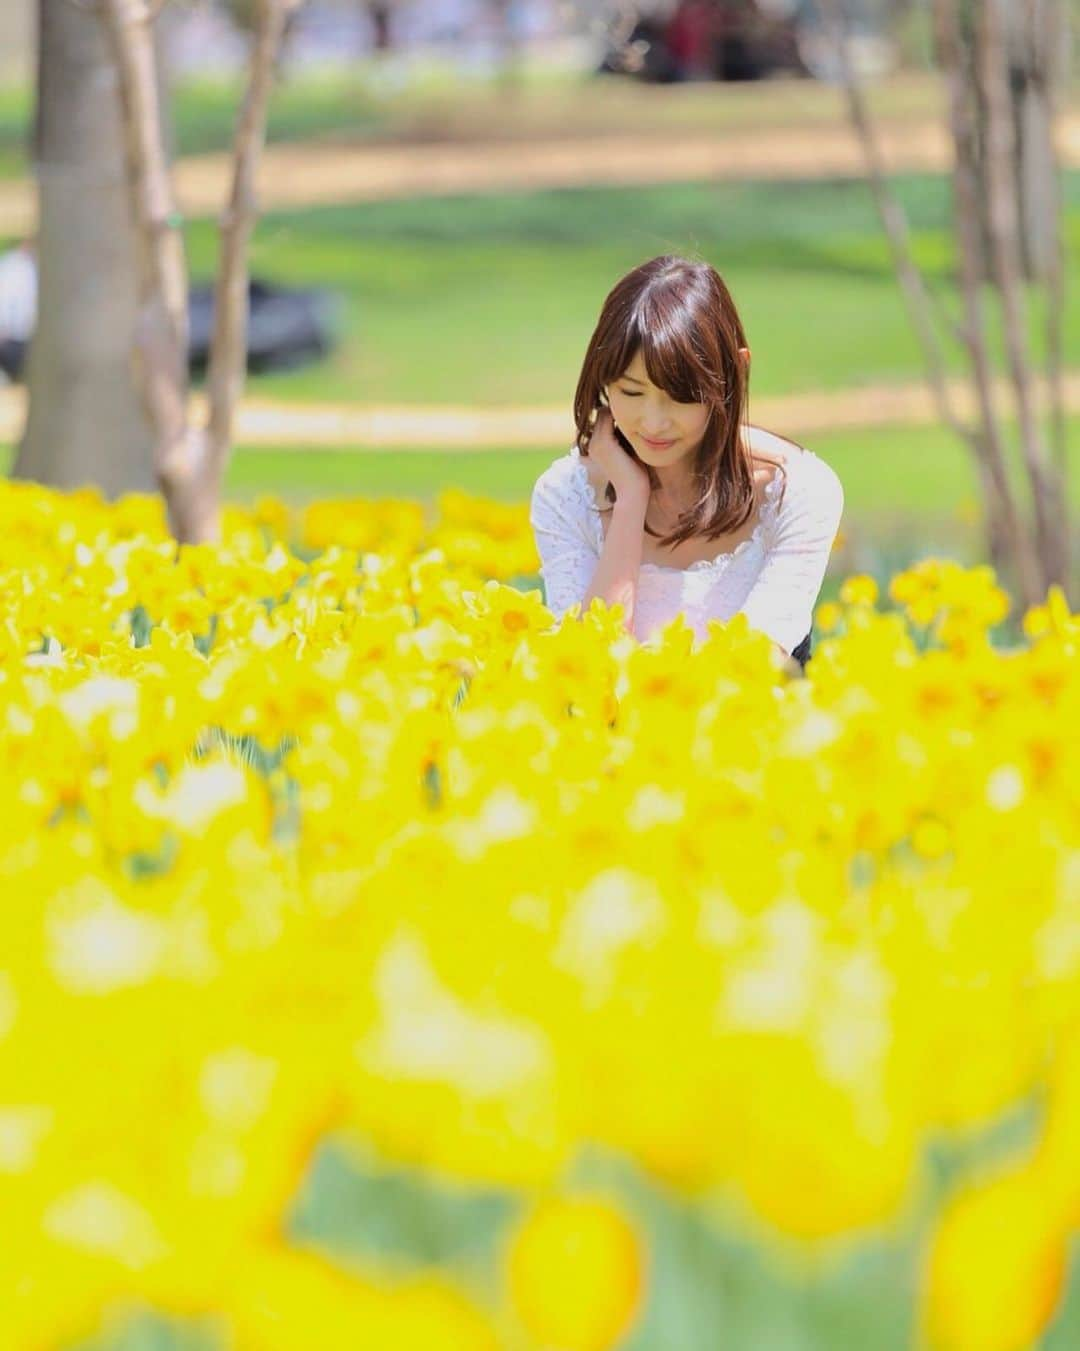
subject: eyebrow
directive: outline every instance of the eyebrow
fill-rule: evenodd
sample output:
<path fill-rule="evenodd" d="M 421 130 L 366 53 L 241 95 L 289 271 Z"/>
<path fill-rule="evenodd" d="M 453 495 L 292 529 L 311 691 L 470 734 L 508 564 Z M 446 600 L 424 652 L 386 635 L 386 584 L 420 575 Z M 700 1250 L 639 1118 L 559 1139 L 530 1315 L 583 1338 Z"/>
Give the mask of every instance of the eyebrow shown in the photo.
<path fill-rule="evenodd" d="M 644 384 L 645 382 L 634 377 L 628 375 L 624 375 L 619 378 L 621 379 L 631 381 L 631 382 L 640 384 Z"/>

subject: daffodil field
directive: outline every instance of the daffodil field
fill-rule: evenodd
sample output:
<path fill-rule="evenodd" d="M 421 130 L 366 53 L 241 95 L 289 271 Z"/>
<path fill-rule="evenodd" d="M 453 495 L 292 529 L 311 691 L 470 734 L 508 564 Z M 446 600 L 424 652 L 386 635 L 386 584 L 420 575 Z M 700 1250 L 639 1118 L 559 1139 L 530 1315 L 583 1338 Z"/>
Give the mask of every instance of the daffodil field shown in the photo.
<path fill-rule="evenodd" d="M 13 483 L 0 486 L 0 878 L 0 1351 L 57 1351 L 118 1330 L 131 1310 L 148 1310 L 230 1351 L 672 1351 L 762 1351 L 767 1339 L 677 1341 L 656 1315 L 671 1257 L 632 1189 L 582 1182 L 581 1158 L 609 1158 L 707 1234 L 735 1237 L 792 1288 L 807 1288 L 816 1271 L 906 1233 L 918 1252 L 905 1345 L 950 1351 L 1027 1351 L 1076 1314 L 1070 1290 L 1080 1216 L 1080 623 L 1057 588 L 1023 617 L 1024 644 L 1006 650 L 989 637 L 1010 606 L 991 571 L 931 557 L 892 577 L 887 596 L 861 574 L 817 610 L 815 651 L 803 677 L 777 664 L 770 642 L 737 617 L 697 647 L 681 619 L 645 645 L 625 635 L 617 608 L 555 622 L 543 603 L 526 509 L 444 493 L 434 522 L 417 502 L 352 501 L 228 509 L 223 546 L 177 547 L 153 497 L 119 501 Z M 314 1159 L 329 1140 L 359 1167 L 404 1171 L 455 1198 L 497 1198 L 480 1261 L 390 1260 L 337 1243 L 302 1211 Z M 880 1340 L 828 1344 L 828 1351 L 892 1347 L 883 1325 Z M 695 1279 L 724 1287 L 722 1260 Z"/>

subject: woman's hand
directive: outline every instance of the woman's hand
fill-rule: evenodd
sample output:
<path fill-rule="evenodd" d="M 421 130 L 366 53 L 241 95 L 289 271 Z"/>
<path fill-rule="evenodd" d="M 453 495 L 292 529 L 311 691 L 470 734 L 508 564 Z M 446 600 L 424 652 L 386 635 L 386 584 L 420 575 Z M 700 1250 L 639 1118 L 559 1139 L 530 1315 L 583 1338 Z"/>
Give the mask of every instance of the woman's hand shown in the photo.
<path fill-rule="evenodd" d="M 610 407 L 600 407 L 586 452 L 602 469 L 620 497 L 638 494 L 647 501 L 651 490 L 651 486 L 647 468 L 627 452 L 615 435 L 614 422 Z"/>

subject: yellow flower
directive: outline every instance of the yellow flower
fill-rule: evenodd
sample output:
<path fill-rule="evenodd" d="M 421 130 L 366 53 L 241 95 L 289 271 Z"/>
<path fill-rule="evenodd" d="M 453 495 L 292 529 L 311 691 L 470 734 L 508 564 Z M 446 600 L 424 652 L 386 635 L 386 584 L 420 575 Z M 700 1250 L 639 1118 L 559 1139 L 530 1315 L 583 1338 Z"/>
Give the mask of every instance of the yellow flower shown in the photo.
<path fill-rule="evenodd" d="M 844 605 L 864 605 L 873 606 L 877 601 L 879 592 L 877 582 L 872 576 L 865 574 L 851 575 L 843 581 L 840 588 L 840 598 Z"/>
<path fill-rule="evenodd" d="M 1024 1351 L 1038 1342 L 1047 1329 L 1061 1298 L 1067 1262 L 1067 1237 L 1054 1223 L 1055 1208 L 1040 1186 L 1038 1174 L 1023 1168 L 962 1189 L 948 1204 L 929 1245 L 923 1278 L 922 1315 L 934 1347 L 944 1351 Z"/>
<path fill-rule="evenodd" d="M 939 858 L 947 852 L 950 842 L 949 832 L 944 823 L 938 820 L 924 818 L 918 822 L 912 832 L 912 846 L 918 854 L 929 859 Z"/>
<path fill-rule="evenodd" d="M 511 1237 L 506 1259 L 508 1285 L 514 1307 L 530 1334 L 541 1344 L 567 1351 L 608 1351 L 618 1345 L 633 1326 L 643 1300 L 645 1280 L 645 1250 L 635 1227 L 616 1204 L 601 1196 L 581 1194 L 547 1198 L 534 1206 Z"/>

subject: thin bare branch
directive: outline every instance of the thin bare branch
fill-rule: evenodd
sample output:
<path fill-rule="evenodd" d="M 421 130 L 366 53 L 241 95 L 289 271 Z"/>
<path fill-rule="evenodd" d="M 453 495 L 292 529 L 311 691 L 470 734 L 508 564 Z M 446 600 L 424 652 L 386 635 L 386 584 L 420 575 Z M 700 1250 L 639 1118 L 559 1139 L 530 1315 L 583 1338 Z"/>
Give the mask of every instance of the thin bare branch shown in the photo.
<path fill-rule="evenodd" d="M 223 224 L 210 376 L 210 420 L 206 430 L 193 426 L 189 415 L 188 358 L 188 282 L 179 215 L 174 202 L 158 103 L 152 24 L 159 0 L 101 0 L 102 13 L 115 54 L 127 145 L 127 174 L 137 238 L 139 311 L 135 355 L 141 389 L 155 432 L 155 471 L 168 506 L 171 530 L 181 543 L 219 538 L 221 482 L 230 445 L 233 417 L 246 372 L 248 243 L 255 215 L 254 180 L 265 133 L 268 97 L 285 21 L 297 0 L 259 0 L 258 20 L 249 90 L 238 122 L 232 194 Z"/>
<path fill-rule="evenodd" d="M 1014 133 L 1011 112 L 1003 19 L 999 0 L 982 0 L 976 30 L 976 60 L 986 104 L 987 120 L 986 159 L 994 272 L 1002 303 L 1007 358 L 1015 396 L 1020 428 L 1021 449 L 1032 489 L 1037 539 L 1045 580 L 1065 584 L 1067 580 L 1061 573 L 1066 527 L 1063 515 L 1068 505 L 1056 497 L 1058 491 L 1053 470 L 1045 458 L 1033 390 L 1025 300 L 1023 295 L 1018 206 L 1013 186 Z"/>
<path fill-rule="evenodd" d="M 1063 195 L 1060 168 L 1056 161 L 1052 177 L 1053 199 L 1051 206 L 1052 245 L 1046 282 L 1046 380 L 1049 397 L 1050 438 L 1055 467 L 1064 484 L 1068 478 L 1064 373 L 1064 317 L 1066 309 L 1067 272 L 1065 264 L 1064 233 L 1062 229 Z M 1042 76 L 1041 94 L 1048 110 L 1047 121 L 1051 128 L 1056 127 L 1060 112 L 1058 79 L 1063 75 L 1061 55 L 1067 41 L 1060 0 L 1029 0 L 1031 30 L 1036 47 L 1035 68 Z"/>
<path fill-rule="evenodd" d="M 174 530 L 183 539 L 186 526 L 175 513 L 170 484 L 177 474 L 184 475 L 187 458 L 187 350 L 188 346 L 187 273 L 182 235 L 163 146 L 152 30 L 153 10 L 146 0 L 102 0 L 102 13 L 116 61 L 126 140 L 127 172 L 138 247 L 138 285 L 139 313 L 136 338 L 136 361 L 145 403 L 155 431 L 155 469 L 168 502 Z"/>
<path fill-rule="evenodd" d="M 250 238 L 257 216 L 256 185 L 258 167 L 265 142 L 268 106 L 274 80 L 276 62 L 289 13 L 295 6 L 295 0 L 259 0 L 248 86 L 237 124 L 234 145 L 234 171 L 229 202 L 221 223 L 221 251 L 215 291 L 215 319 L 209 374 L 208 470 L 219 483 L 231 444 L 235 410 L 245 381 L 248 314 L 248 259 Z"/>
<path fill-rule="evenodd" d="M 869 182 L 885 231 L 911 319 L 922 348 L 927 376 L 943 420 L 960 436 L 970 441 L 973 431 L 955 411 L 945 377 L 946 363 L 937 328 L 943 326 L 962 342 L 963 335 L 944 312 L 928 286 L 914 257 L 905 212 L 889 184 L 887 170 L 861 84 L 852 66 L 847 41 L 847 32 L 841 5 L 837 0 L 819 0 L 821 9 L 831 31 L 848 105 L 850 119 L 863 147 Z"/>

